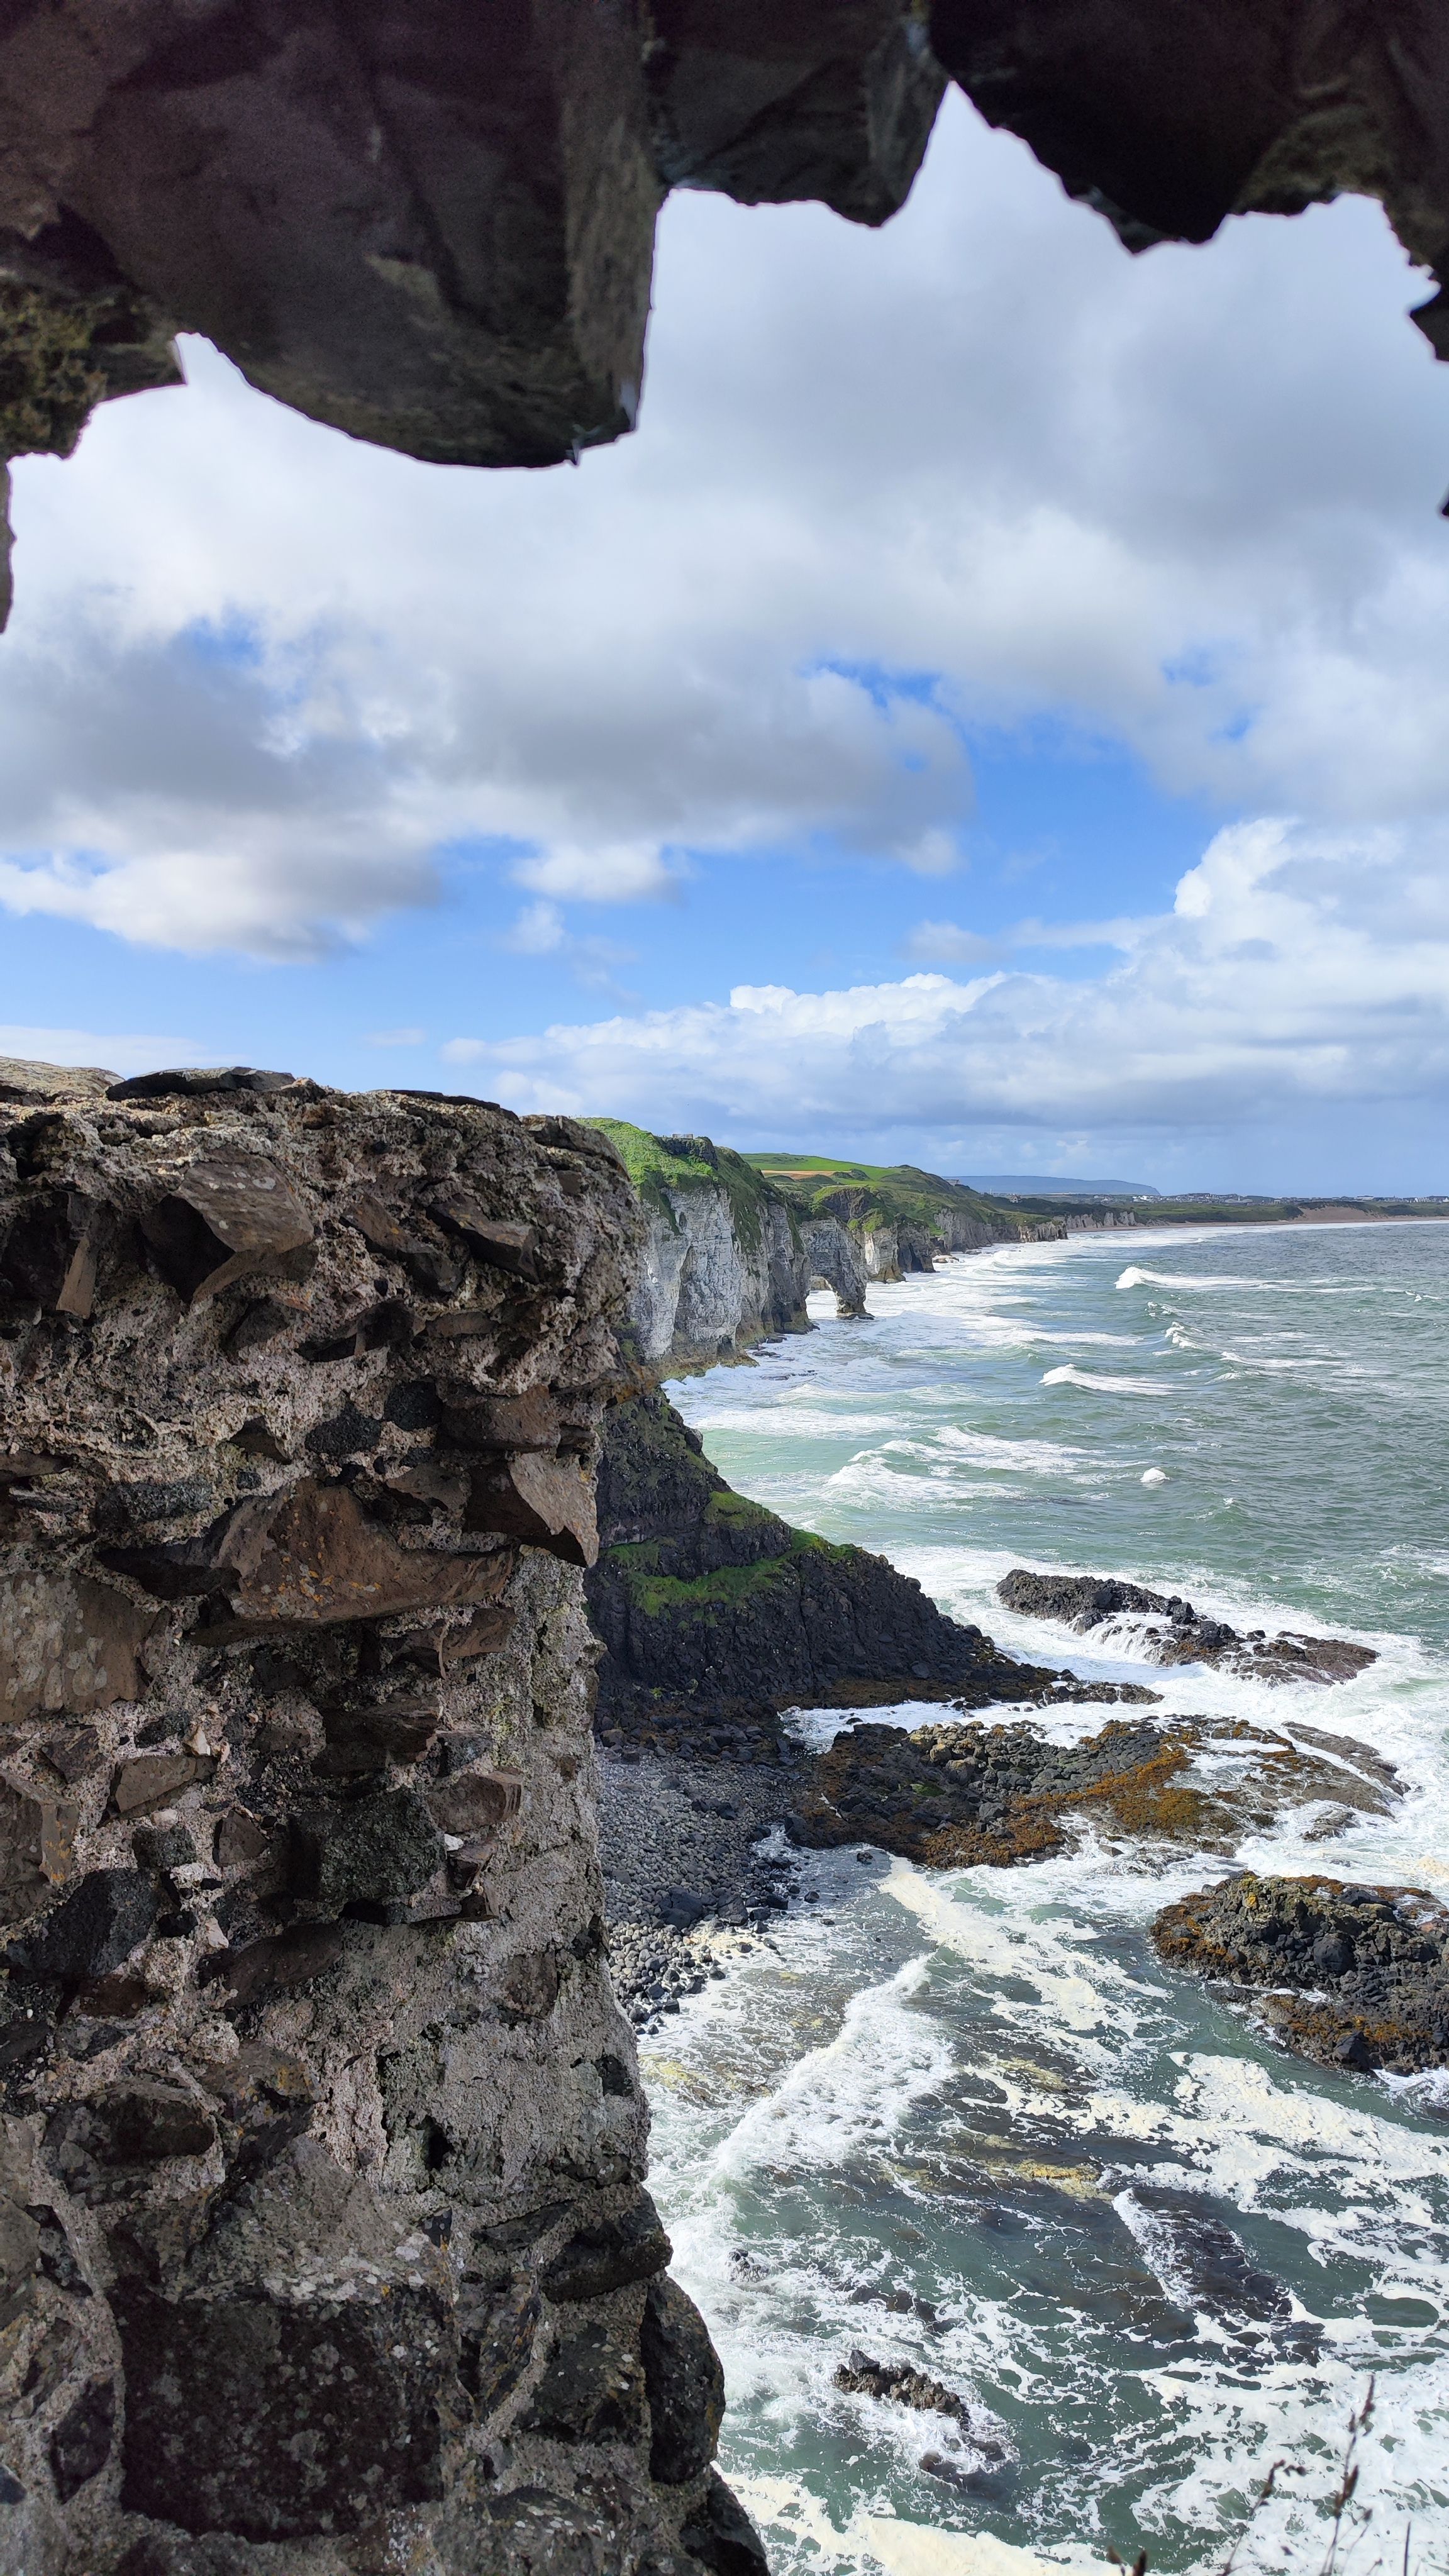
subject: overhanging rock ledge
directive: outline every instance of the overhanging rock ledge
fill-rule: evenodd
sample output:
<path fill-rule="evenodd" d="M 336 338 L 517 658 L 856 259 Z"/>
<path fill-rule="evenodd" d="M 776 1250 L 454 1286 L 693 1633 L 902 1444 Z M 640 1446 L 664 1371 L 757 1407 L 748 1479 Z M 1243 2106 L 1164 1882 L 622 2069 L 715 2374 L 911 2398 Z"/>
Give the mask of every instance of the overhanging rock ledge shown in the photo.
<path fill-rule="evenodd" d="M 644 2185 L 646 2123 L 631 2035 L 608 1986 L 593 1815 L 592 1668 L 580 1573 L 595 1551 L 592 1460 L 639 1232 L 624 1169 L 594 1130 L 428 1095 L 346 1095 L 246 1069 L 135 1084 L 8 1063 L 0 1067 L 0 2353 L 0 2566 L 34 2576 L 369 2576 L 539 2569 L 583 2576 L 685 2576 L 764 2567 L 748 2524 L 711 2467 L 723 2390 L 703 2321 L 665 2274 L 670 2249 Z"/>
<path fill-rule="evenodd" d="M 264 391 L 355 436 L 440 462 L 548 466 L 631 428 L 640 402 L 655 215 L 669 187 L 716 189 L 746 203 L 815 199 L 867 225 L 888 219 L 910 192 L 948 76 L 1140 249 L 1166 237 L 1201 242 L 1233 211 L 1293 212 L 1347 190 L 1379 197 L 1407 250 L 1442 283 L 1449 244 L 1449 18 L 1436 0 L 1384 0 L 1373 8 L 1294 0 L 675 0 L 527 0 L 475 12 L 423 0 L 20 0 L 0 14 L 0 456 L 69 452 L 97 400 L 178 380 L 172 333 L 203 332 Z M 1418 317 L 1439 355 L 1449 354 L 1449 301 L 1441 291 Z"/>

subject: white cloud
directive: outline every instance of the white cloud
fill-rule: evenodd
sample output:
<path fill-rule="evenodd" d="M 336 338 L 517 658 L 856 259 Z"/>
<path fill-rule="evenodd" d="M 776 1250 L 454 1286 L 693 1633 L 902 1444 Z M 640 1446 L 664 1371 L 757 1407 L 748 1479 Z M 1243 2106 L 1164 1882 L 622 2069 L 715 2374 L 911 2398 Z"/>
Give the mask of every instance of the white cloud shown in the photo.
<path fill-rule="evenodd" d="M 972 797 L 962 722 L 1053 714 L 1129 745 L 1169 787 L 1332 822 L 1416 820 L 1449 809 L 1449 536 L 1435 511 L 1449 468 L 1449 386 L 1402 312 L 1422 292 L 1374 208 L 1358 203 L 1233 223 L 1207 252 L 1164 246 L 1136 262 L 1009 137 L 991 134 L 953 98 L 910 206 L 876 235 L 808 207 L 748 210 L 685 192 L 665 212 L 643 428 L 571 473 L 475 475 L 378 453 L 283 411 L 194 345 L 192 387 L 103 407 L 71 463 L 26 458 L 17 468 L 19 596 L 0 703 L 0 899 L 178 948 L 306 956 L 434 893 L 437 852 L 481 837 L 533 896 L 558 904 L 666 898 L 693 850 L 757 856 L 827 848 L 935 874 L 954 865 Z"/>
<path fill-rule="evenodd" d="M 1434 1100 L 1449 1094 L 1449 882 L 1442 844 L 1411 852 L 1402 831 L 1329 833 L 1276 819 L 1225 828 L 1180 883 L 1173 912 L 1112 929 L 1128 947 L 1121 963 L 1095 983 L 1001 971 L 964 982 L 933 972 L 844 991 L 805 993 L 780 986 L 736 988 L 727 1001 L 549 1030 L 536 1039 L 454 1042 L 450 1054 L 484 1068 L 493 1093 L 515 1108 L 605 1112 L 744 1138 L 775 1133 L 782 1121 L 811 1138 L 904 1128 L 944 1135 L 1040 1126 L 1083 1139 L 1108 1132 L 1149 1135 L 1294 1118 L 1304 1110 Z"/>

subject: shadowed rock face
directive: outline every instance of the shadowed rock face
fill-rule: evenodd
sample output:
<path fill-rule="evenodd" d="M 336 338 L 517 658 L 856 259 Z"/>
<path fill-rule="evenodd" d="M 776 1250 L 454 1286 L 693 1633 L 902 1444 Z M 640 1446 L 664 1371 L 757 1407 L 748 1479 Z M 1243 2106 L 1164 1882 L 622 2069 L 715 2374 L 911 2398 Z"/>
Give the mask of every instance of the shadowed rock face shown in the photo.
<path fill-rule="evenodd" d="M 5 2403 L 0 2559 L 43 2576 L 230 2576 L 585 2567 L 687 2576 L 700 2562 L 680 2532 L 729 2518 L 709 2469 L 720 2419 L 719 2373 L 702 2321 L 663 2277 L 670 2246 L 643 2185 L 646 2110 L 605 1965 L 589 1732 L 594 1658 L 579 1572 L 595 1551 L 592 1456 L 639 1238 L 624 1169 L 594 1131 L 425 1095 L 343 1096 L 278 1076 L 121 1084 L 6 1064 L 0 1116 L 0 2377 Z"/>
<path fill-rule="evenodd" d="M 552 465 L 632 427 L 640 398 L 655 213 L 672 185 L 718 189 L 747 204 L 814 198 L 867 225 L 885 221 L 910 191 L 948 74 L 1138 248 L 1165 237 L 1204 241 L 1230 211 L 1293 211 L 1348 189 L 1380 197 L 1412 256 L 1440 273 L 1449 239 L 1449 24 L 1435 0 L 1389 0 L 1377 9 L 1305 9 L 1299 0 L 752 0 L 524 1 L 473 13 L 429 0 L 159 0 L 21 0 L 0 26 L 0 454 L 69 453 L 96 400 L 178 380 L 170 333 L 204 332 L 259 386 L 314 418 L 420 457 L 479 465 Z M 1421 322 L 1440 355 L 1449 350 L 1449 299 L 1435 297 Z"/>

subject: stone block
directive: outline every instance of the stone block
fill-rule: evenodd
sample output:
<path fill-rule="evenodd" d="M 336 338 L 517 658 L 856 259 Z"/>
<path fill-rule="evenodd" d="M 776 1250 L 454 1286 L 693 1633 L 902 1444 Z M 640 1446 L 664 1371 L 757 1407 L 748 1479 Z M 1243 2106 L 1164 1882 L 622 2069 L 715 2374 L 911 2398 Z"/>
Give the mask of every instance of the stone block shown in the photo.
<path fill-rule="evenodd" d="M 154 1623 L 154 1613 L 137 1606 L 118 1588 L 83 1575 L 58 1575 L 15 1569 L 0 1580 L 0 1719 L 18 1722 L 43 1711 L 81 1715 L 141 1697 L 145 1686 L 138 1660 L 139 1651 Z"/>
<path fill-rule="evenodd" d="M 459 2291 L 460 2375 L 481 2417 L 496 2411 L 516 2389 L 530 2365 L 542 2312 L 540 2300 L 528 2281 L 513 2282 L 501 2289 L 465 2278 Z"/>
<path fill-rule="evenodd" d="M 555 2347 L 536 2390 L 526 2421 L 527 2429 L 561 2440 L 600 2443 L 639 2441 L 644 2428 L 644 2381 L 639 2357 L 603 2322 L 592 2322 L 564 2335 Z"/>
<path fill-rule="evenodd" d="M 11 1946 L 11 1965 L 32 1980 L 79 1984 L 99 1979 L 119 1968 L 153 1929 L 160 1906 L 151 1881 L 137 1869 L 109 1868 L 89 1872 L 25 1940 Z"/>
<path fill-rule="evenodd" d="M 62 2504 L 68 2503 L 81 2487 L 100 2473 L 109 2460 L 115 2436 L 116 2398 L 114 2383 L 109 2378 L 89 2382 L 58 2421 L 50 2436 L 49 2455 L 57 2494 Z"/>
<path fill-rule="evenodd" d="M 218 1766 L 215 1759 L 197 1754 L 139 1754 L 120 1763 L 114 1774 L 111 1795 L 116 1812 L 123 1817 L 141 1815 L 151 1809 L 167 1805 L 191 1785 L 212 1779 Z"/>
<path fill-rule="evenodd" d="M 552 2302 L 567 2303 L 593 2299 L 664 2271 L 672 2257 L 672 2247 L 649 2193 L 642 2192 L 621 2215 L 597 2220 L 575 2234 L 542 2274 L 543 2287 Z"/>
<path fill-rule="evenodd" d="M 495 1834 L 502 1825 L 520 1813 L 524 1783 L 520 1775 L 488 1771 L 464 1771 L 427 1793 L 428 1810 L 442 1831 L 467 1838 L 479 1838 Z"/>
<path fill-rule="evenodd" d="M 402 1788 L 364 1798 L 354 1803 L 310 1812 L 292 1820 L 289 1880 L 294 1895 L 337 1910 L 356 1900 L 389 1901 L 414 1897 L 443 1866 L 447 1853 L 441 1835 L 420 1795 Z"/>
<path fill-rule="evenodd" d="M 821 200 L 852 220 L 878 226 L 903 204 L 919 168 L 945 86 L 920 12 L 899 0 L 799 0 L 787 11 L 757 0 L 654 0 L 648 72 L 659 166 L 671 184 L 718 189 L 745 203 Z"/>
<path fill-rule="evenodd" d="M 83 1320 L 91 1315 L 95 1296 L 101 1208 L 94 1199 L 75 1189 L 58 1188 L 31 1194 L 12 1219 L 0 1247 L 0 1294 Z"/>
<path fill-rule="evenodd" d="M 240 2010 L 275 1993 L 302 1987 L 338 1963 L 344 1953 L 344 1935 L 330 1924 L 307 1924 L 228 1951 L 214 1953 L 201 1963 L 199 1974 L 202 1983 L 222 1983 L 232 1995 L 229 2009 Z"/>
<path fill-rule="evenodd" d="M 202 1159 L 191 1165 L 169 1194 L 142 1217 L 142 1230 L 164 1277 L 190 1305 L 211 1298 L 227 1286 L 312 1243 L 312 1222 L 277 1167 L 257 1156 Z"/>
<path fill-rule="evenodd" d="M 258 1634 L 273 1624 L 311 1625 L 485 1602 L 493 1598 L 500 1578 L 496 1557 L 421 1548 L 405 1549 L 365 1513 L 349 1488 L 304 1478 L 281 1497 L 264 1497 L 237 1512 L 215 1550 L 219 1569 L 229 1582 L 236 1620 Z"/>
<path fill-rule="evenodd" d="M 446 1387 L 440 1390 L 443 1408 L 440 1427 L 443 1439 L 466 1450 L 487 1455 L 505 1455 L 533 1451 L 552 1452 L 559 1446 L 561 1419 L 557 1401 L 545 1388 L 532 1389 L 517 1397 L 476 1394 L 466 1388 Z"/>
<path fill-rule="evenodd" d="M 0 1922 L 17 1922 L 37 1910 L 54 1887 L 68 1877 L 72 1868 L 79 1811 L 73 1803 L 34 1792 L 24 1781 L 0 1773 Z"/>
<path fill-rule="evenodd" d="M 585 1567 L 594 1565 L 600 1552 L 593 1483 L 575 1459 L 526 1453 L 474 1473 L 465 1527 L 508 1536 L 555 1554 L 568 1563 Z"/>
<path fill-rule="evenodd" d="M 677 2284 L 668 2278 L 650 2282 L 641 2330 L 641 2347 L 651 2424 L 650 2473 L 659 2482 L 672 2485 L 687 2483 L 707 2467 L 717 2449 L 725 2402 L 723 2370 L 700 2312 Z"/>
<path fill-rule="evenodd" d="M 444 1231 L 458 1238 L 475 1258 L 528 1282 L 536 1277 L 537 1240 L 535 1230 L 526 1224 L 492 1217 L 477 1200 L 463 1193 L 453 1193 L 430 1202 L 427 1213 Z"/>
<path fill-rule="evenodd" d="M 112 2296 L 124 2359 L 127 2393 L 122 2506 L 192 2533 L 229 2532 L 260 2543 L 358 2531 L 383 2511 L 430 2502 L 441 2493 L 439 2388 L 457 2353 L 451 2321 L 436 2288 L 362 2276 L 331 2294 L 301 2278 L 169 2301 L 138 2280 L 123 2281 Z"/>

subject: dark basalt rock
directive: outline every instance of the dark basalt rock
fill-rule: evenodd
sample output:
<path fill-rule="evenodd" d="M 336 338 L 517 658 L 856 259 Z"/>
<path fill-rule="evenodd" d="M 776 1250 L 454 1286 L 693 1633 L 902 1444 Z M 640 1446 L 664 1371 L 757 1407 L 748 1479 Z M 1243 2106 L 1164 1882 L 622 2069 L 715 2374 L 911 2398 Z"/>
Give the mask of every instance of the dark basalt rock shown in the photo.
<path fill-rule="evenodd" d="M 121 1966 L 151 1931 L 160 1909 L 157 1894 L 149 1878 L 135 1869 L 109 1868 L 89 1872 L 33 1932 L 10 1948 L 11 1970 L 36 1981 L 57 1980 L 67 1985 L 104 1977 Z"/>
<path fill-rule="evenodd" d="M 608 1650 L 599 1675 L 599 1725 L 645 1739 L 662 1728 L 742 1716 L 769 1719 L 791 1705 L 859 1705 L 949 1697 L 966 1706 L 1082 1694 L 1065 1676 L 1004 1657 L 982 1631 L 945 1618 L 916 1583 L 876 1556 L 793 1529 L 772 1513 L 732 1492 L 662 1393 L 652 1392 L 617 1405 L 608 1416 L 599 1468 L 600 1555 L 585 1584 L 591 1619 Z M 1151 1699 L 1152 1693 L 1111 1686 L 1101 1697 Z"/>
<path fill-rule="evenodd" d="M 641 2192 L 633 2205 L 619 2216 L 598 2221 L 573 2236 L 542 2275 L 542 2287 L 555 2304 L 590 2300 L 662 2272 L 671 2260 L 672 2248 L 650 2195 Z"/>
<path fill-rule="evenodd" d="M 106 1097 L 116 1101 L 180 1098 L 204 1098 L 235 1093 L 266 1095 L 290 1088 L 297 1078 L 289 1073 L 239 1066 L 224 1068 L 176 1068 L 139 1075 L 111 1084 Z"/>
<path fill-rule="evenodd" d="M 591 2322 L 565 2334 L 556 2345 L 536 2390 L 527 2420 L 529 2429 L 560 2440 L 598 2443 L 631 2442 L 640 2438 L 644 2425 L 644 2380 L 638 2355 L 604 2322 Z"/>
<path fill-rule="evenodd" d="M 1347 1640 L 1319 1638 L 1292 1632 L 1242 1634 L 1223 1622 L 1202 1617 L 1191 1602 L 1113 1578 L 1041 1574 L 1017 1567 L 1000 1580 L 996 1591 L 1004 1606 L 1019 1614 L 1054 1619 L 1084 1634 L 1114 1619 L 1128 1617 L 1162 1622 L 1137 1640 L 1134 1650 L 1156 1665 L 1199 1663 L 1268 1682 L 1305 1681 L 1324 1684 L 1352 1678 L 1378 1659 L 1373 1651 Z"/>
<path fill-rule="evenodd" d="M 370 1796 L 355 1803 L 299 1815 L 292 1824 L 291 1890 L 296 1895 L 335 1911 L 356 1900 L 385 1900 L 415 1896 L 443 1866 L 446 1846 L 420 1795 L 413 1790 L 401 1789 Z"/>
<path fill-rule="evenodd" d="M 435 2290 L 393 2283 L 387 2296 L 274 2295 L 259 2287 L 211 2299 L 164 2300 L 137 2281 L 126 2281 L 112 2294 L 126 2371 L 123 2506 L 195 2533 L 220 2530 L 271 2542 L 359 2528 L 385 2509 L 426 2502 L 440 2494 L 439 2363 L 446 2358 L 451 2323 Z"/>
<path fill-rule="evenodd" d="M 944 2414 L 968 2429 L 971 2415 L 965 2400 L 934 2379 L 907 2364 L 881 2363 L 856 2347 L 834 2373 L 834 2385 L 847 2393 L 862 2394 L 899 2403 L 920 2411 Z"/>
<path fill-rule="evenodd" d="M 529 2281 L 514 2282 L 501 2290 L 465 2279 L 459 2294 L 460 2378 L 483 2416 L 498 2409 L 521 2382 L 531 2362 L 542 2311 L 540 2299 Z"/>
<path fill-rule="evenodd" d="M 667 2279 L 650 2284 L 641 2329 L 641 2346 L 651 2423 L 650 2470 L 655 2479 L 667 2485 L 684 2485 L 707 2467 L 717 2448 L 725 2402 L 724 2374 L 699 2311 L 676 2283 Z"/>
<path fill-rule="evenodd" d="M 1242 1987 L 1267 1989 L 1257 2008 L 1275 2035 L 1296 2052 L 1328 2066 L 1406 2072 L 1449 2064 L 1449 1911 L 1425 1891 L 1317 1878 L 1269 1878 L 1247 1872 L 1165 1908 L 1153 1921 L 1153 1942 L 1169 1964 Z"/>
<path fill-rule="evenodd" d="M 681 2525 L 680 2538 L 685 2551 L 715 2576 L 769 2576 L 768 2562 L 758 2534 L 741 2504 L 717 2472 L 711 2471 L 702 2501 Z"/>
<path fill-rule="evenodd" d="M 116 2401 L 114 2382 L 100 2379 L 87 2385 L 54 2427 L 49 2446 L 52 2471 L 58 2496 L 64 2505 L 106 2466 L 115 2435 Z"/>
<path fill-rule="evenodd" d="M 1066 1847 L 1078 1819 L 1090 1818 L 1107 1831 L 1231 1852 L 1245 1829 L 1269 1822 L 1283 1806 L 1350 1794 L 1363 1811 L 1385 1812 L 1388 1802 L 1380 1757 L 1346 1739 L 1330 1739 L 1341 1758 L 1331 1762 L 1279 1735 L 1240 1722 L 1188 1718 L 1160 1722 L 1118 1720 L 1073 1746 L 1052 1745 L 1025 1725 L 931 1724 L 910 1732 L 874 1723 L 847 1729 L 810 1766 L 786 1826 L 793 1840 L 810 1847 L 835 1847 L 863 1840 L 932 1866 L 1007 1865 L 1037 1859 Z M 1208 1751 L 1219 1757 L 1211 1782 L 1193 1778 L 1195 1758 Z M 1243 1768 L 1235 1784 L 1222 1778 L 1221 1754 L 1239 1750 Z"/>

